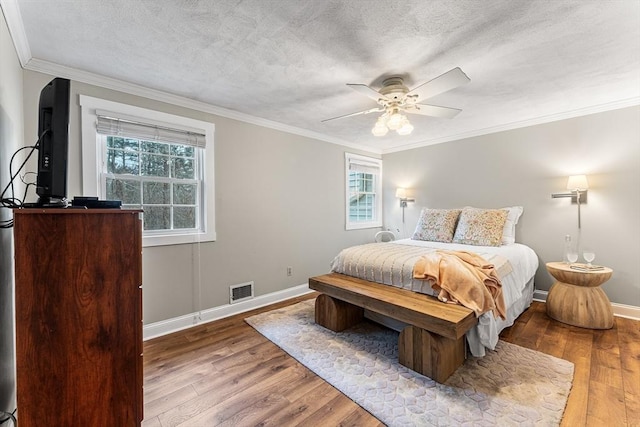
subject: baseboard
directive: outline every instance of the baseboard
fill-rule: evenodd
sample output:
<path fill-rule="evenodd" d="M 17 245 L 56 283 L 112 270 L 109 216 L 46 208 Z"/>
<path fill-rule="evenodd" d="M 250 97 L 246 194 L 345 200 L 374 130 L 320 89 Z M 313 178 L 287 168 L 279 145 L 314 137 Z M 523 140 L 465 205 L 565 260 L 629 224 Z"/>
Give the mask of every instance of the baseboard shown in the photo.
<path fill-rule="evenodd" d="M 640 320 L 640 307 L 616 303 L 611 303 L 612 307 L 614 316 L 626 318 L 634 320 Z M 533 298 L 536 301 L 542 302 L 546 302 L 548 291 L 539 290 L 535 290 Z"/>
<path fill-rule="evenodd" d="M 147 340 L 158 337 L 189 328 L 205 323 L 224 318 L 245 312 L 271 304 L 313 292 L 306 283 L 298 286 L 256 297 L 252 299 L 236 303 L 216 307 L 161 321 L 148 324 L 143 327 L 143 339 Z"/>

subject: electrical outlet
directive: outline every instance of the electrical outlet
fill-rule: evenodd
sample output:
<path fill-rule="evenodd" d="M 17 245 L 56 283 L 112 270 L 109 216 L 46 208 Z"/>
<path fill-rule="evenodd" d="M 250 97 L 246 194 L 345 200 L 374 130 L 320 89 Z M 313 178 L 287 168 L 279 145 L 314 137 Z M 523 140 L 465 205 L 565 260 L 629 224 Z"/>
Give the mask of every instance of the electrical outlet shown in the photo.
<path fill-rule="evenodd" d="M 288 266 L 286 272 L 287 270 L 287 276 L 292 276 L 293 270 L 294 269 L 290 266 Z"/>

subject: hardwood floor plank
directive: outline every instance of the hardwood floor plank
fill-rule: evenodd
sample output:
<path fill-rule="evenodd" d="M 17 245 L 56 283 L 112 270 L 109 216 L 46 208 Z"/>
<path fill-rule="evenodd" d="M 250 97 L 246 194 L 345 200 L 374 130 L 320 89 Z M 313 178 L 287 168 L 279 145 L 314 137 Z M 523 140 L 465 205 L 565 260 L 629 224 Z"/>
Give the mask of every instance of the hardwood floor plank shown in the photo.
<path fill-rule="evenodd" d="M 200 394 L 204 394 L 211 390 L 222 388 L 222 390 L 218 390 L 218 395 L 222 398 L 227 395 L 235 393 L 241 390 L 255 381 L 260 381 L 268 377 L 273 373 L 280 371 L 292 365 L 295 361 L 278 348 L 268 347 L 269 351 L 257 356 L 254 361 L 240 364 L 232 367 L 226 370 L 193 383 L 194 389 Z"/>
<path fill-rule="evenodd" d="M 315 427 L 316 426 L 338 426 L 344 418 L 348 417 L 353 410 L 353 401 L 340 393 L 320 408 L 301 421 L 298 425 L 303 426 Z"/>
<path fill-rule="evenodd" d="M 145 393 L 145 402 L 144 413 L 145 417 L 150 417 L 154 418 L 178 405 L 188 401 L 198 396 L 191 383 L 159 398 L 152 400 L 146 400 L 147 396 Z"/>
<path fill-rule="evenodd" d="M 336 394 L 336 390 L 330 385 L 318 377 L 320 381 L 316 383 L 315 387 L 308 389 L 297 398 L 290 400 L 290 404 L 285 408 L 265 418 L 262 425 L 269 426 L 294 426 L 299 425 L 302 421 L 329 402 Z"/>
<path fill-rule="evenodd" d="M 156 417 L 149 417 L 145 416 L 145 418 L 142 423 L 142 427 L 162 427 L 160 420 Z"/>
<path fill-rule="evenodd" d="M 285 368 L 276 371 L 262 381 L 256 381 L 244 389 L 242 393 L 236 393 L 232 395 L 194 417 L 179 424 L 179 427 L 219 425 L 224 426 L 255 425 L 272 410 L 274 412 L 290 404 L 278 391 L 279 386 L 298 381 L 304 376 L 305 368 L 298 364 L 291 363 Z M 216 390 L 209 392 L 218 397 Z"/>
<path fill-rule="evenodd" d="M 341 427 L 356 427 L 366 425 L 374 427 L 385 427 L 385 425 L 374 417 L 367 411 L 359 406 L 358 408 L 345 418 L 340 424 Z"/>
<path fill-rule="evenodd" d="M 560 358 L 563 356 L 568 339 L 569 329 L 565 325 L 558 322 L 549 322 L 545 331 L 544 332 L 544 336 L 540 341 L 537 348 L 540 351 L 553 356 Z"/>
<path fill-rule="evenodd" d="M 606 350 L 595 348 L 592 351 L 591 366 L 591 380 L 599 382 L 603 384 L 618 388 L 622 390 L 623 388 L 621 362 L 619 349 L 617 343 L 613 347 Z"/>
<path fill-rule="evenodd" d="M 206 377 L 214 375 L 218 370 L 213 364 L 200 361 L 194 361 L 195 364 L 187 366 L 179 371 L 175 371 L 170 374 L 160 375 L 146 381 L 144 385 L 144 396 L 145 402 L 151 402 L 166 395 L 167 386 L 173 389 L 178 389 L 192 384 Z"/>
<path fill-rule="evenodd" d="M 593 330 L 567 325 L 567 329 L 569 334 L 562 358 L 574 362 L 576 360 L 586 358 L 590 359 L 593 347 Z"/>
<path fill-rule="evenodd" d="M 244 317 L 314 297 L 310 295 L 206 324 L 145 342 L 145 427 L 188 425 L 257 425 L 283 426 L 308 425 L 383 426 L 378 420 L 323 380 L 300 364 L 244 322 Z M 597 426 L 639 426 L 640 370 L 640 321 L 616 318 L 613 329 L 599 331 L 574 327 L 557 322 L 547 317 L 544 303 L 535 302 L 501 336 L 502 340 L 569 360 L 575 364 L 574 381 L 561 426 L 569 427 L 590 425 Z"/>
<path fill-rule="evenodd" d="M 619 426 L 628 426 L 626 414 L 624 394 L 623 390 L 597 381 L 591 380 L 589 388 L 589 401 L 586 426 L 592 426 L 596 427 L 606 426 L 610 427 Z"/>
<path fill-rule="evenodd" d="M 590 357 L 575 357 L 571 360 L 574 365 L 574 378 L 572 387 L 561 423 L 561 427 L 569 427 L 582 426 L 586 425 L 589 396 L 590 372 Z"/>
<path fill-rule="evenodd" d="M 540 309 L 539 305 L 532 305 L 529 310 L 533 311 L 519 334 L 513 337 L 513 343 L 530 349 L 537 350 L 539 344 L 544 336 L 544 333 L 551 319 L 546 315 L 545 311 Z"/>
<path fill-rule="evenodd" d="M 616 318 L 615 320 L 617 327 L 621 361 L 622 374 L 625 397 L 627 416 L 627 420 L 629 420 L 629 425 L 640 426 L 640 322 L 622 318 Z"/>

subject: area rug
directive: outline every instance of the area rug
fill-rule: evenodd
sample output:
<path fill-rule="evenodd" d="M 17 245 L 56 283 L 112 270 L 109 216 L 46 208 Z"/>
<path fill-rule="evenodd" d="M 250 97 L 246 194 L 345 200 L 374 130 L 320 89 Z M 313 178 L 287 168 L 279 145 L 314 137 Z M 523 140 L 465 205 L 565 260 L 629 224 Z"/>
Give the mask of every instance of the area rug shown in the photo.
<path fill-rule="evenodd" d="M 444 384 L 440 384 L 399 364 L 397 360 L 398 333 L 370 322 L 365 322 L 337 334 L 314 323 L 314 299 L 297 304 L 247 318 L 246 322 L 293 357 L 339 390 L 388 426 L 556 426 L 560 423 L 572 384 L 574 365 L 570 362 L 502 341 L 483 358 L 470 357 Z"/>

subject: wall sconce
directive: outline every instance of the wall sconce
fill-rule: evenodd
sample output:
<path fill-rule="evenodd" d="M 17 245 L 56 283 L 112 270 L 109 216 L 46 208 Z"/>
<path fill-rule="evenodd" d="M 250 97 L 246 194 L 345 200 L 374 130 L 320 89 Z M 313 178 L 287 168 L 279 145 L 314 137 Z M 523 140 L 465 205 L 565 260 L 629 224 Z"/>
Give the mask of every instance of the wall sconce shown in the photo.
<path fill-rule="evenodd" d="M 574 176 L 569 176 L 567 184 L 567 189 L 571 191 L 567 193 L 555 193 L 550 196 L 553 198 L 561 198 L 570 197 L 572 203 L 577 203 L 578 207 L 578 228 L 581 228 L 580 205 L 587 202 L 587 191 L 589 187 L 586 175 L 576 175 Z"/>
<path fill-rule="evenodd" d="M 400 201 L 400 206 L 402 209 L 402 221 L 404 225 L 405 220 L 404 219 L 404 210 L 407 206 L 408 201 L 409 202 L 415 202 L 415 199 L 406 197 L 406 190 L 403 188 L 397 188 L 396 191 L 395 197 L 399 199 Z"/>

